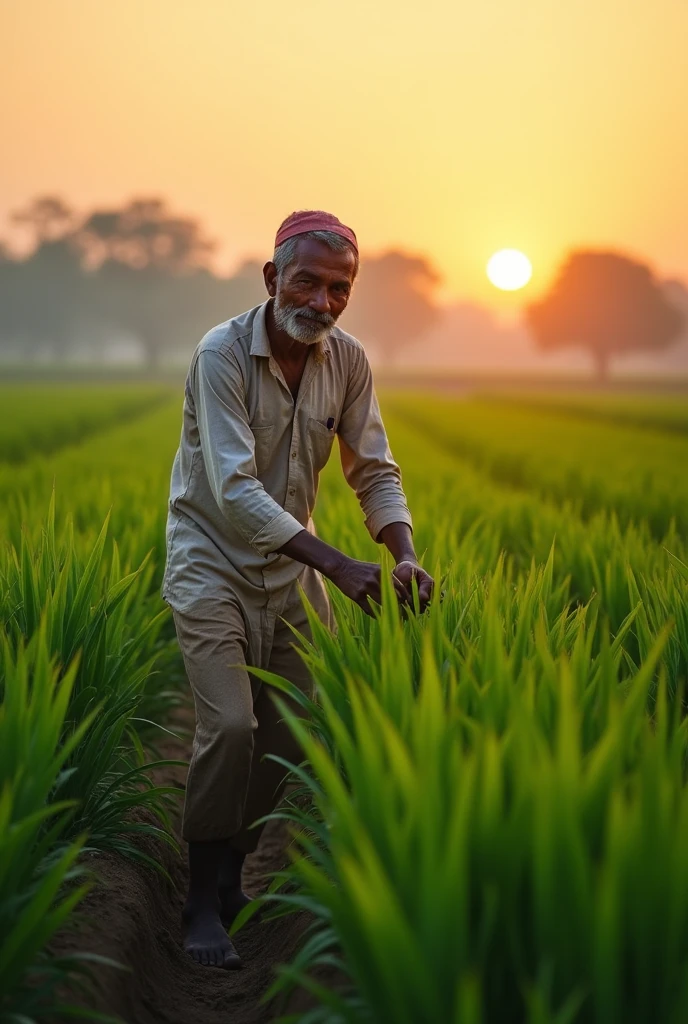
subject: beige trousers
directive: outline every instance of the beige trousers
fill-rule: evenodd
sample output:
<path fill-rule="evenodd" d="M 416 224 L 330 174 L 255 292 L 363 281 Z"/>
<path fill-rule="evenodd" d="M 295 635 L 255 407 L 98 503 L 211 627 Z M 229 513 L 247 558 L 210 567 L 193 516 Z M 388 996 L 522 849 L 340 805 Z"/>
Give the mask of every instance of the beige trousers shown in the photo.
<path fill-rule="evenodd" d="M 274 809 L 283 791 L 287 773 L 284 767 L 265 757 L 269 752 L 297 764 L 304 757 L 272 700 L 274 688 L 251 675 L 246 669 L 248 646 L 246 621 L 237 598 L 228 591 L 223 595 L 204 598 L 195 603 L 191 611 L 173 611 L 176 632 L 195 703 L 196 727 L 187 781 L 182 831 L 185 841 L 207 841 L 231 838 L 234 848 L 250 853 L 256 848 L 264 826 L 250 827 L 256 820 Z M 295 646 L 297 640 L 287 625 L 278 618 L 275 624 L 273 641 L 261 667 L 287 678 L 308 694 L 313 693 L 309 674 Z M 297 585 L 292 584 L 281 616 L 310 638 L 310 632 Z M 330 610 L 321 582 L 310 578 L 314 570 L 308 569 L 301 581 L 322 620 L 330 624 Z M 298 707 L 280 692 L 280 696 L 298 711 Z"/>

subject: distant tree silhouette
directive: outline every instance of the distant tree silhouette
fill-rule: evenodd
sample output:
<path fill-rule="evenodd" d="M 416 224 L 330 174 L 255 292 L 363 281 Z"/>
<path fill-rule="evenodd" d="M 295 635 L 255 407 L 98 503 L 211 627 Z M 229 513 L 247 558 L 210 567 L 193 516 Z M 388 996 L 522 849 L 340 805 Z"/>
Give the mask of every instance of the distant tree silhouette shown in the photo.
<path fill-rule="evenodd" d="M 121 208 L 103 208 L 79 215 L 59 196 L 44 194 L 13 214 L 13 222 L 30 231 L 33 249 L 28 256 L 18 257 L 0 240 L 0 343 L 19 344 L 27 359 L 48 345 L 59 359 L 76 340 L 93 349 L 122 334 L 137 338 L 151 367 L 160 364 L 173 352 L 190 351 L 208 328 L 262 302 L 266 297 L 260 261 L 246 260 L 230 278 L 215 275 L 208 264 L 215 246 L 195 219 L 173 214 L 161 197 L 135 197 Z M 364 261 L 344 327 L 377 344 L 388 360 L 435 323 L 438 312 L 432 297 L 440 278 L 425 258 L 392 252 Z"/>
<path fill-rule="evenodd" d="M 662 284 L 663 292 L 670 303 L 681 313 L 683 320 L 683 332 L 688 331 L 688 289 L 679 279 L 667 279 Z"/>
<path fill-rule="evenodd" d="M 58 196 L 48 195 L 35 198 L 27 207 L 21 210 L 14 211 L 11 215 L 12 222 L 27 227 L 31 235 L 32 248 L 36 250 L 45 242 L 55 240 L 65 235 L 74 223 L 75 219 L 75 213 L 68 204 Z"/>
<path fill-rule="evenodd" d="M 605 379 L 612 355 L 639 349 L 662 349 L 678 338 L 683 326 L 683 314 L 670 302 L 663 284 L 655 280 L 648 266 L 617 253 L 600 251 L 577 251 L 569 255 L 549 292 L 542 300 L 531 303 L 526 307 L 526 322 L 538 346 L 545 350 L 573 346 L 587 347 L 595 360 L 598 376 Z"/>
<path fill-rule="evenodd" d="M 244 282 L 251 288 L 259 287 L 262 298 L 266 298 L 265 288 L 262 270 L 265 261 L 250 259 L 246 259 L 238 267 L 232 277 L 232 280 L 236 282 Z"/>
<path fill-rule="evenodd" d="M 147 364 L 152 367 L 161 365 L 169 353 L 186 349 L 191 350 L 209 328 L 260 302 L 264 296 L 262 277 L 252 280 L 218 277 L 206 268 L 199 267 L 174 275 L 154 264 L 138 269 L 126 263 L 108 259 L 93 272 L 91 293 L 93 304 L 107 322 L 135 336 L 143 347 Z"/>
<path fill-rule="evenodd" d="M 218 289 L 218 279 L 206 268 L 207 260 L 217 244 L 204 236 L 201 226 L 194 219 L 172 216 L 162 198 L 134 198 L 124 209 L 95 210 L 74 233 L 74 242 L 81 251 L 84 265 L 92 270 L 90 302 L 109 323 L 137 337 L 144 350 L 147 363 L 151 366 L 161 365 L 167 353 L 198 335 L 201 319 L 213 315 L 207 301 Z M 194 333 L 183 337 L 184 329 Z"/>
<path fill-rule="evenodd" d="M 217 243 L 204 237 L 200 224 L 193 219 L 171 216 L 163 199 L 153 198 L 135 198 L 122 210 L 97 210 L 86 219 L 75 234 L 75 240 L 82 250 L 87 266 L 96 266 L 108 260 L 139 269 L 153 268 L 173 274 L 183 273 L 206 264 Z"/>
<path fill-rule="evenodd" d="M 369 339 L 379 347 L 384 359 L 391 362 L 401 349 L 417 339 L 435 323 L 440 312 L 434 301 L 434 292 L 440 281 L 438 273 L 424 257 L 408 255 L 398 251 L 390 251 L 378 257 L 363 259 L 350 304 L 341 325 L 363 340 Z"/>
<path fill-rule="evenodd" d="M 69 238 L 60 238 L 53 240 L 44 240 L 28 258 L 20 260 L 11 259 L 0 262 L 0 331 L 6 336 L 21 344 L 24 354 L 29 357 L 43 346 L 50 346 L 57 358 L 61 358 L 87 319 L 86 282 L 80 264 L 79 256 Z"/>
<path fill-rule="evenodd" d="M 258 303 L 266 296 L 260 266 L 248 261 L 231 278 L 216 276 L 206 264 L 214 246 L 194 219 L 173 215 L 161 198 L 134 198 L 122 209 L 101 209 L 80 217 L 58 196 L 41 196 L 13 215 L 12 221 L 30 230 L 33 249 L 28 256 L 15 257 L 6 243 L 0 240 L 0 342 L 8 342 L 30 360 L 40 348 L 49 347 L 59 359 L 77 339 L 92 347 L 104 344 L 114 333 L 131 335 L 139 341 L 150 365 L 159 365 L 171 351 L 191 350 L 208 328 Z"/>

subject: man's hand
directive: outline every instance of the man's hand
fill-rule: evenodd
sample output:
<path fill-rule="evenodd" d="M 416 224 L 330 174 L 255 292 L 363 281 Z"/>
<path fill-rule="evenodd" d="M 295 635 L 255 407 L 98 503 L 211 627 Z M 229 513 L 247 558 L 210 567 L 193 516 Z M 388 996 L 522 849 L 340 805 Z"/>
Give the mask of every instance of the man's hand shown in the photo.
<path fill-rule="evenodd" d="M 381 604 L 381 568 L 379 564 L 364 562 L 344 556 L 340 560 L 334 570 L 327 574 L 329 579 L 348 597 L 362 608 L 367 614 L 372 615 L 372 611 L 368 598 L 372 599 L 376 604 Z M 392 580 L 399 602 L 405 602 L 408 597 L 406 589 L 402 582 L 394 577 L 393 572 Z"/>
<path fill-rule="evenodd" d="M 419 565 L 410 559 L 406 559 L 398 562 L 393 571 L 393 578 L 402 584 L 405 590 L 407 603 L 413 604 L 411 579 L 415 578 L 418 585 L 420 612 L 425 611 L 432 597 L 434 586 L 434 579 Z"/>
<path fill-rule="evenodd" d="M 422 613 L 427 607 L 433 594 L 434 582 L 431 576 L 419 565 L 414 548 L 411 528 L 406 522 L 393 522 L 384 527 L 380 532 L 378 539 L 384 543 L 394 558 L 396 563 L 393 573 L 394 580 L 402 583 L 405 593 L 404 603 L 413 608 L 412 578 L 416 578 L 419 591 L 419 609 Z"/>
<path fill-rule="evenodd" d="M 368 598 L 381 605 L 381 568 L 379 564 L 359 561 L 348 556 L 303 529 L 277 551 L 315 568 L 332 581 L 343 593 L 357 604 L 368 614 L 373 614 Z M 432 593 L 433 581 L 412 557 L 402 558 L 396 553 L 397 564 L 392 573 L 392 582 L 400 604 L 412 605 L 412 593 L 410 581 L 414 574 L 418 577 L 422 610 L 426 606 Z M 408 530 L 405 524 L 393 524 L 387 531 L 393 532 L 396 526 Z"/>

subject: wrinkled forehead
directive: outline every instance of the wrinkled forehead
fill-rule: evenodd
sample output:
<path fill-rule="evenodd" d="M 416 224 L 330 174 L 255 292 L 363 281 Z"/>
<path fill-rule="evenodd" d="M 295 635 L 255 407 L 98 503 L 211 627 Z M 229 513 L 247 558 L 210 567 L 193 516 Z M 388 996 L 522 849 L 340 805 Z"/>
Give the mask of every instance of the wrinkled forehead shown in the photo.
<path fill-rule="evenodd" d="M 286 268 L 286 273 L 291 277 L 299 273 L 305 273 L 322 279 L 341 279 L 352 283 L 356 267 L 356 258 L 352 249 L 348 246 L 341 252 L 336 252 L 329 248 L 326 244 L 315 239 L 299 239 L 296 248 L 295 260 Z"/>

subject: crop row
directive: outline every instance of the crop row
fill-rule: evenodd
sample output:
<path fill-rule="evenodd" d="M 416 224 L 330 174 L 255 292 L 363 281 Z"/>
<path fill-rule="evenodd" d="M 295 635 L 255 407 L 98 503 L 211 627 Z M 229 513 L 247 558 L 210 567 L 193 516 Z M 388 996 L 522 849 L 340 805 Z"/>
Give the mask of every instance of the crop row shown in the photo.
<path fill-rule="evenodd" d="M 46 385 L 0 386 L 0 407 L 4 413 L 0 430 L 0 463 L 15 465 L 22 463 L 40 453 L 51 454 L 69 445 L 82 442 L 95 433 L 144 414 L 169 398 L 170 389 L 162 386 L 141 384 L 121 386 L 90 384 L 57 387 Z"/>
<path fill-rule="evenodd" d="M 475 396 L 493 407 L 508 408 L 524 408 L 571 418 L 575 417 L 672 432 L 688 433 L 688 403 L 684 394 L 677 396 L 666 394 L 659 399 L 656 395 L 647 396 L 641 393 L 611 394 L 592 394 L 588 392 L 560 390 L 554 395 L 544 391 L 530 392 L 521 389 L 501 392 L 490 391 Z"/>
<path fill-rule="evenodd" d="M 568 501 L 586 518 L 601 510 L 614 511 L 622 524 L 645 522 L 656 537 L 664 535 L 673 521 L 684 534 L 688 525 L 688 479 L 684 470 L 688 462 L 688 436 L 644 430 L 639 427 L 564 417 L 555 413 L 475 400 L 458 401 L 414 395 L 390 396 L 387 407 L 424 435 L 429 449 L 439 446 L 474 465 L 500 483 L 524 489 L 559 502 Z"/>
<path fill-rule="evenodd" d="M 114 850 L 127 857 L 147 859 L 136 837 L 145 833 L 173 843 L 167 813 L 174 792 L 151 782 L 151 750 L 178 697 L 168 689 L 177 658 L 168 617 L 158 595 L 166 484 L 178 426 L 178 402 L 173 416 L 163 408 L 48 457 L 38 456 L 11 471 L 1 467 L 3 501 L 0 517 L 4 545 L 0 555 L 0 692 L 0 768 L 2 783 L 0 882 L 0 927 L 4 936 L 0 956 L 0 1018 L 37 1020 L 53 1013 L 65 1018 L 73 1010 L 63 997 L 65 976 L 87 975 L 89 957 L 54 958 L 45 952 L 53 933 L 70 918 L 92 881 L 81 866 L 83 851 Z"/>

